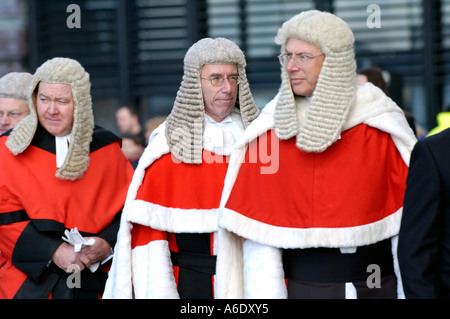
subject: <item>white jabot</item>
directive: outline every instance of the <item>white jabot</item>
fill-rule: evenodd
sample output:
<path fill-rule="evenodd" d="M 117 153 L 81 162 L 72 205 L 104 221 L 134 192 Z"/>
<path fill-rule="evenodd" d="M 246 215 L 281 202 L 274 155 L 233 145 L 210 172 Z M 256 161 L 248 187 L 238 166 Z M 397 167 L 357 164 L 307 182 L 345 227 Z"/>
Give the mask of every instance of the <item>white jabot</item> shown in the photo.
<path fill-rule="evenodd" d="M 69 134 L 61 137 L 55 136 L 56 154 L 56 164 L 57 168 L 60 168 L 63 164 L 66 158 L 68 151 L 70 140 L 71 134 Z"/>
<path fill-rule="evenodd" d="M 244 131 L 243 123 L 240 114 L 233 110 L 223 121 L 219 123 L 212 119 L 209 115 L 205 114 L 205 127 L 203 141 L 203 148 L 218 155 L 230 155 L 234 144 L 242 135 Z"/>

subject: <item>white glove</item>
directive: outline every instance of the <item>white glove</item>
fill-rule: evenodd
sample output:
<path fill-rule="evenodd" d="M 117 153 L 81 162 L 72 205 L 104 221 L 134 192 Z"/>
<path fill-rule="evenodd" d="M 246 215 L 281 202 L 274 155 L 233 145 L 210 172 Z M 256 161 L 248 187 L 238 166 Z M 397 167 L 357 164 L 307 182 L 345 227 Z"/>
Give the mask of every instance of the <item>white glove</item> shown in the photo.
<path fill-rule="evenodd" d="M 64 234 L 65 234 L 66 237 L 63 236 L 62 239 L 68 243 L 74 246 L 74 252 L 80 252 L 82 248 L 87 246 L 91 246 L 95 243 L 95 239 L 91 238 L 88 240 L 84 239 L 79 232 L 76 226 L 75 228 L 70 230 L 65 230 Z M 89 268 L 91 272 L 95 272 L 98 268 L 100 263 L 98 262 L 96 263 L 91 265 Z"/>

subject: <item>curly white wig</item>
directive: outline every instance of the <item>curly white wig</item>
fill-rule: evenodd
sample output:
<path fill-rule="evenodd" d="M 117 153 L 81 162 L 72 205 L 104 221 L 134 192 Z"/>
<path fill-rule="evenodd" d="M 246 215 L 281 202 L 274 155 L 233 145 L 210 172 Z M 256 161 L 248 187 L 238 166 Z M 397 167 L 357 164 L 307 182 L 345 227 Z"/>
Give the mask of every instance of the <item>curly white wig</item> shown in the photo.
<path fill-rule="evenodd" d="M 27 97 L 30 108 L 30 114 L 20 122 L 16 126 L 8 138 L 6 144 L 10 151 L 15 155 L 19 154 L 25 151 L 30 144 L 34 136 L 38 123 L 36 108 L 36 95 L 39 83 L 43 82 L 57 84 L 67 84 L 71 86 L 74 103 L 74 116 L 73 125 L 71 133 L 71 140 L 66 158 L 63 164 L 56 172 L 56 176 L 63 179 L 75 180 L 82 177 L 89 165 L 90 142 L 91 144 L 94 125 L 94 120 L 90 90 L 90 79 L 89 75 L 79 63 L 73 59 L 57 57 L 49 60 L 42 64 L 36 71 L 32 78 L 28 91 Z"/>
<path fill-rule="evenodd" d="M 286 46 L 288 39 L 300 39 L 316 45 L 321 49 L 325 57 L 317 83 L 311 99 L 311 105 L 307 111 L 305 122 L 299 125 L 296 114 L 296 106 L 294 94 L 291 87 L 286 67 L 282 67 L 281 76 L 282 83 L 279 92 L 279 97 L 274 116 L 276 134 L 281 139 L 288 139 L 297 135 L 297 147 L 308 152 L 322 152 L 337 140 L 350 108 L 355 104 L 356 88 L 356 64 L 353 45 L 354 37 L 350 28 L 344 21 L 333 14 L 316 10 L 311 10 L 300 13 L 284 23 L 279 30 L 275 39 L 275 43 L 281 45 L 281 53 L 285 53 Z"/>
<path fill-rule="evenodd" d="M 201 88 L 200 75 L 203 65 L 210 64 L 236 64 L 239 75 L 239 86 L 236 106 L 240 111 L 245 128 L 258 116 L 259 110 L 256 106 L 250 90 L 245 70 L 246 62 L 244 54 L 234 42 L 224 38 L 205 38 L 200 40 L 190 47 L 185 56 L 184 61 L 184 75 L 174 103 L 173 109 L 166 121 L 166 136 L 171 153 L 178 159 L 187 164 L 200 164 L 202 160 L 204 120 L 204 102 Z"/>

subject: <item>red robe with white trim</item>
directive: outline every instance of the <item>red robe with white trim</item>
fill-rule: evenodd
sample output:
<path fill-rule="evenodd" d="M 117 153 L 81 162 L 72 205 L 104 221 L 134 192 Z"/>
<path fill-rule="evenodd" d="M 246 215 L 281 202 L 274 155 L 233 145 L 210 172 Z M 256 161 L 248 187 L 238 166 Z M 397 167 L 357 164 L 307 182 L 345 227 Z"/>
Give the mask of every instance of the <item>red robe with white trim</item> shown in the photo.
<path fill-rule="evenodd" d="M 247 129 L 242 140 L 237 143 L 231 156 L 221 201 L 221 213 L 219 219 L 219 232 L 222 246 L 227 248 L 218 257 L 217 282 L 219 298 L 287 298 L 281 249 L 336 248 L 351 251 L 357 247 L 375 244 L 387 239 L 391 240 L 394 271 L 399 275 L 396 257 L 396 238 L 399 231 L 410 152 L 417 141 L 400 108 L 377 88 L 369 83 L 358 88 L 356 100 L 342 129 L 340 138 L 322 153 L 306 153 L 296 146 L 296 137 L 282 141 L 275 135 L 274 111 L 278 96 L 265 107 L 260 115 Z M 234 257 L 235 266 L 220 262 Z M 300 107 L 305 108 L 309 102 L 305 99 L 298 102 Z M 401 282 L 397 294 L 402 295 Z M 229 282 L 239 282 L 232 287 Z"/>
<path fill-rule="evenodd" d="M 184 164 L 172 155 L 168 146 L 165 134 L 165 124 L 163 124 L 155 132 L 139 162 L 129 188 L 120 227 L 113 261 L 105 289 L 104 298 L 125 299 L 142 299 L 215 298 L 215 288 L 216 255 L 220 249 L 217 236 L 220 199 L 227 169 L 229 156 L 215 153 L 207 148 L 202 149 L 202 164 Z"/>
<path fill-rule="evenodd" d="M 21 155 L 13 156 L 5 146 L 6 136 L 0 137 L 0 298 L 28 298 L 67 297 L 75 293 L 75 289 L 69 289 L 66 284 L 67 274 L 50 262 L 54 251 L 61 244 L 65 229 L 77 228 L 83 236 L 100 236 L 114 248 L 120 216 L 133 170 L 120 148 L 120 141 L 112 134 L 97 127 L 94 132 L 91 148 L 89 167 L 82 178 L 75 181 L 63 180 L 56 177 L 56 162 L 54 137 L 39 126 L 32 143 Z M 88 268 L 82 271 L 81 276 L 81 297 L 86 296 L 98 297 L 103 290 L 107 269 L 100 267 L 93 275 Z M 53 291 L 57 285 L 65 291 L 60 294 Z M 85 283 L 94 283 L 91 288 Z"/>
<path fill-rule="evenodd" d="M 402 206 L 408 169 L 397 150 L 389 134 L 361 124 L 343 133 L 339 140 L 323 153 L 307 153 L 297 148 L 295 138 L 278 141 L 278 145 L 271 144 L 273 131 L 268 132 L 249 145 L 249 149 L 225 208 L 237 212 L 246 217 L 268 225 L 303 230 L 321 228 L 329 229 L 330 238 L 317 238 L 309 243 L 306 237 L 303 243 L 295 244 L 283 243 L 284 247 L 301 248 L 319 246 L 338 246 L 332 242 L 337 239 L 333 233 L 334 229 L 363 226 L 382 220 L 397 212 Z M 279 160 L 278 169 L 272 174 L 261 174 L 261 168 L 268 165 L 260 162 L 252 163 L 249 155 L 252 148 L 268 142 L 272 153 L 273 160 Z"/>
<path fill-rule="evenodd" d="M 204 254 L 214 256 L 214 239 L 213 232 L 209 233 L 203 228 L 201 219 L 197 223 L 189 220 L 192 215 L 185 217 L 181 215 L 189 213 L 199 216 L 203 215 L 217 225 L 217 215 L 223 183 L 228 165 L 226 156 L 217 155 L 203 149 L 203 161 L 199 165 L 181 163 L 169 153 L 163 155 L 147 168 L 141 185 L 137 192 L 135 201 L 140 201 L 150 209 L 162 211 L 154 220 L 150 219 L 155 213 L 149 215 L 150 222 L 133 222 L 133 228 L 131 232 L 131 248 L 135 254 L 140 254 L 134 250 L 138 247 L 143 247 L 158 241 L 167 241 L 171 254 L 181 252 Z M 177 233 L 192 234 L 205 234 L 197 241 L 196 236 L 189 237 L 195 241 L 188 247 L 182 242 L 178 241 Z M 202 290 L 213 291 L 214 280 L 212 274 L 210 283 L 195 283 L 194 290 Z M 165 221 L 161 223 L 159 219 L 174 219 L 174 224 L 186 222 L 184 231 L 180 230 L 179 226 L 170 227 L 170 221 Z M 179 291 L 180 267 L 173 265 L 173 275 Z M 149 253 L 150 262 L 158 262 Z M 170 216 L 170 210 L 174 210 L 175 214 Z M 156 285 L 153 289 L 163 289 Z M 200 244 L 204 248 L 197 248 Z M 178 247 L 181 243 L 183 248 Z M 139 278 L 138 272 L 135 276 Z M 175 221 L 181 218 L 180 222 Z M 184 295 L 180 292 L 181 298 Z M 152 272 L 151 276 L 156 276 Z"/>

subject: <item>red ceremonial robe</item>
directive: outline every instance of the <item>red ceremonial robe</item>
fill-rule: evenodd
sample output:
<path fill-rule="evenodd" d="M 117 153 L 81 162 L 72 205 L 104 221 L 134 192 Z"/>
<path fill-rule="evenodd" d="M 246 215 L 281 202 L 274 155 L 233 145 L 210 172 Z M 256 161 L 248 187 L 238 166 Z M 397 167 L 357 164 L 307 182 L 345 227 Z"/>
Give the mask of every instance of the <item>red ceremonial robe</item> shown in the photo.
<path fill-rule="evenodd" d="M 296 145 L 296 137 L 286 140 L 279 140 L 274 131 L 273 113 L 278 96 L 263 110 L 259 118 L 248 127 L 244 139 L 237 144 L 231 157 L 221 202 L 221 213 L 219 219 L 219 234 L 224 253 L 218 256 L 218 265 L 228 265 L 220 261 L 235 258 L 235 267 L 221 267 L 216 277 L 219 297 L 283 298 L 287 297 L 284 279 L 287 272 L 293 273 L 298 281 L 348 283 L 365 276 L 364 283 L 367 278 L 366 261 L 372 264 L 371 251 L 376 251 L 378 256 L 374 263 L 380 263 L 389 273 L 398 272 L 396 260 L 396 237 L 399 231 L 410 152 L 416 141 L 401 109 L 372 84 L 359 87 L 355 106 L 351 109 L 339 139 L 322 153 L 310 153 L 300 150 Z M 356 262 L 358 271 L 353 273 L 344 267 L 340 267 L 338 276 L 334 274 L 340 261 L 323 260 L 321 252 L 329 252 L 339 258 Z M 300 106 L 307 107 L 308 101 L 302 99 Z M 236 281 L 240 283 L 232 287 L 227 283 Z M 359 257 L 360 253 L 366 257 L 362 263 Z M 401 282 L 397 293 L 402 296 Z M 289 269 L 285 268 L 287 260 L 290 264 Z M 365 247 L 371 250 L 365 253 Z"/>
<path fill-rule="evenodd" d="M 307 153 L 297 148 L 295 137 L 288 140 L 278 140 L 270 137 L 275 134 L 273 130 L 261 136 L 250 144 L 245 159 L 225 207 L 229 211 L 233 211 L 264 226 L 255 229 L 269 241 L 272 246 L 284 248 L 302 248 L 302 250 L 285 250 L 283 254 L 283 265 L 291 297 L 299 293 L 303 296 L 303 288 L 294 290 L 295 284 L 300 281 L 328 283 L 335 282 L 364 282 L 367 277 L 367 267 L 372 264 L 380 265 L 382 279 L 393 274 L 393 261 L 389 243 L 367 248 L 371 250 L 366 253 L 360 247 L 355 254 L 346 254 L 304 249 L 320 247 L 337 248 L 341 247 L 369 245 L 393 236 L 391 230 L 396 223 L 394 215 L 401 210 L 406 183 L 408 168 L 395 146 L 389 134 L 363 124 L 359 124 L 341 134 L 341 138 L 323 153 Z M 259 161 L 252 163 L 250 156 L 252 148 L 268 144 L 267 149 L 272 150 L 270 156 L 278 158 L 278 169 L 271 174 L 260 174 L 263 164 Z M 383 298 L 396 296 L 396 282 L 383 291 Z M 330 268 L 327 262 L 333 264 Z M 313 291 L 309 288 L 310 296 Z M 380 240 L 373 240 L 376 236 Z"/>
<path fill-rule="evenodd" d="M 281 247 L 300 248 L 332 245 L 339 229 L 366 225 L 388 218 L 402 207 L 408 169 L 397 150 L 389 134 L 361 124 L 342 133 L 341 139 L 323 153 L 307 153 L 296 148 L 296 139 L 278 140 L 278 147 L 271 144 L 273 131 L 268 132 L 249 145 L 249 149 L 225 208 L 238 212 L 247 218 L 269 225 L 301 230 L 316 229 L 328 229 L 330 235 L 313 238 L 302 237 L 297 244 L 279 243 Z M 270 155 L 279 158 L 278 170 L 272 174 L 261 174 L 261 169 L 267 165 L 260 162 L 252 163 L 249 155 L 254 145 L 268 144 L 268 148 L 279 153 Z"/>
<path fill-rule="evenodd" d="M 217 226 L 217 216 L 223 184 L 227 168 L 227 157 L 219 155 L 203 150 L 203 161 L 199 165 L 182 163 L 172 157 L 171 153 L 164 154 L 146 169 L 145 176 L 137 193 L 136 200 L 149 209 L 148 220 L 141 223 L 134 221 L 131 233 L 131 247 L 135 254 L 140 254 L 136 251 L 137 247 L 143 247 L 159 240 L 167 241 L 173 266 L 173 273 L 179 296 L 183 298 L 213 298 L 213 292 L 215 268 L 214 237 L 212 232 L 205 232 L 203 218 L 210 219 Z M 151 253 L 149 257 L 150 262 L 158 262 Z M 162 290 L 162 286 L 156 286 L 152 288 Z M 139 277 L 138 272 L 135 276 Z"/>
<path fill-rule="evenodd" d="M 13 156 L 5 145 L 6 135 L 0 137 L 0 298 L 69 298 L 73 297 L 88 298 L 98 298 L 102 293 L 106 279 L 106 268 L 100 266 L 94 274 L 88 268 L 81 272 L 81 288 L 69 288 L 66 282 L 68 275 L 50 262 L 54 251 L 63 241 L 64 230 L 77 227 L 83 236 L 98 236 L 104 239 L 114 248 L 122 209 L 133 170 L 120 148 L 120 141 L 115 135 L 98 127 L 95 128 L 91 145 L 90 161 L 88 169 L 82 178 L 74 181 L 55 178 L 56 166 L 55 138 L 39 126 L 31 145 L 21 154 Z"/>

